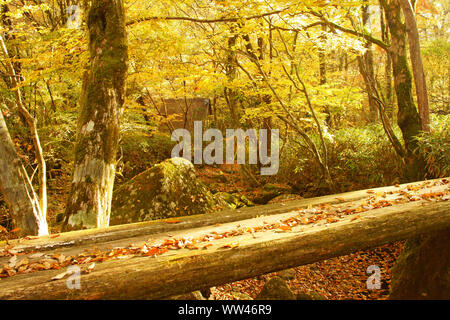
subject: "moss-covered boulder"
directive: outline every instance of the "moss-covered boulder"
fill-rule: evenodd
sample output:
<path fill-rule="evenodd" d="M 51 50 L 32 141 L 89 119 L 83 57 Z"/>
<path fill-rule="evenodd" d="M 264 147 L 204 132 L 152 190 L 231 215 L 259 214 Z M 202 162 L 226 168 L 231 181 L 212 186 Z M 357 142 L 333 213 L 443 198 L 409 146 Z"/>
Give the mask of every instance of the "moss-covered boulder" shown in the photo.
<path fill-rule="evenodd" d="M 294 280 L 296 276 L 295 270 L 292 267 L 291 269 L 287 269 L 279 272 L 278 271 L 277 276 L 285 280 Z"/>
<path fill-rule="evenodd" d="M 218 202 L 205 185 L 200 182 L 196 176 L 193 164 L 187 160 L 182 158 L 171 158 L 145 171 L 117 189 L 113 195 L 110 225 L 114 225 L 145 221 L 175 217 L 208 213 L 215 210 L 220 209 Z"/>
<path fill-rule="evenodd" d="M 256 300 L 296 300 L 296 296 L 291 290 L 287 284 L 285 280 L 277 276 L 275 276 L 267 282 L 261 291 L 255 299 Z"/>
<path fill-rule="evenodd" d="M 283 194 L 290 194 L 292 193 L 292 189 L 288 186 L 271 184 L 270 183 L 263 186 L 262 191 L 260 194 L 253 199 L 253 202 L 257 204 L 266 204 L 273 199 Z"/>

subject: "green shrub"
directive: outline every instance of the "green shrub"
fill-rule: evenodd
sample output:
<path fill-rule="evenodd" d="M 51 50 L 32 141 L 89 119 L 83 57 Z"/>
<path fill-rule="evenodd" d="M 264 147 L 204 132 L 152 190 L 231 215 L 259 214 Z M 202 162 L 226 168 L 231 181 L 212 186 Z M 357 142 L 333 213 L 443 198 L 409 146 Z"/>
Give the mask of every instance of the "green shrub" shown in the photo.
<path fill-rule="evenodd" d="M 422 53 L 425 70 L 427 71 L 427 86 L 430 105 L 431 112 L 442 114 L 449 114 L 450 110 L 449 108 L 450 94 L 450 70 L 449 66 L 450 62 L 450 42 L 447 40 L 441 39 L 443 40 L 436 40 L 424 43 L 422 49 Z"/>
<path fill-rule="evenodd" d="M 402 173 L 402 167 L 400 159 L 396 154 L 386 136 L 381 125 L 371 125 L 363 127 L 341 129 L 333 133 L 333 138 L 327 140 L 327 144 L 330 173 L 339 192 L 373 187 L 392 184 L 397 182 Z M 285 146 L 281 159 L 280 175 L 295 185 L 299 191 L 307 190 L 312 196 L 329 193 L 329 188 L 321 175 L 321 171 L 317 163 L 310 154 L 298 147 L 294 146 L 295 142 L 290 142 L 289 146 Z M 291 175 L 293 170 L 297 175 Z"/>
<path fill-rule="evenodd" d="M 431 133 L 424 133 L 417 137 L 419 144 L 418 150 L 423 156 L 426 162 L 426 168 L 430 179 L 431 178 L 447 177 L 450 176 L 450 115 L 441 116 L 431 115 Z"/>
<path fill-rule="evenodd" d="M 170 136 L 160 133 L 149 134 L 149 133 L 141 131 L 125 131 L 121 133 L 121 141 L 119 145 L 119 152 L 118 157 L 120 160 L 118 167 L 118 183 L 129 180 L 130 179 L 154 165 L 171 157 L 171 152 L 176 143 L 172 141 Z"/>
<path fill-rule="evenodd" d="M 74 157 L 74 148 L 76 137 L 76 132 L 77 114 L 74 112 L 60 112 L 53 117 L 53 122 L 39 128 L 39 133 L 50 178 L 54 178 L 62 174 L 65 175 L 71 175 L 72 173 Z"/>
<path fill-rule="evenodd" d="M 328 161 L 330 172 L 338 191 L 342 192 L 352 190 L 361 189 L 393 184 L 402 181 L 404 168 L 400 159 L 396 154 L 381 125 L 370 125 L 362 127 L 340 129 L 333 133 L 333 138 L 327 140 L 328 156 Z M 321 174 L 317 161 L 294 141 L 290 140 L 283 148 L 280 164 L 281 166 L 277 180 L 293 184 L 301 193 L 305 192 L 309 196 L 314 196 L 329 193 L 329 189 Z M 432 115 L 432 121 L 431 133 L 423 133 L 418 138 L 418 150 L 426 160 L 427 178 L 433 178 L 446 177 L 450 176 L 450 115 L 440 116 Z M 394 127 L 397 137 L 402 137 L 398 127 Z M 312 136 L 313 140 L 318 144 L 318 137 Z"/>
<path fill-rule="evenodd" d="M 359 182 L 362 186 L 369 185 L 379 185 L 388 184 L 394 181 L 397 177 L 401 175 L 401 162 L 389 141 L 381 125 L 371 125 L 361 128 L 353 128 L 343 129 L 337 132 L 335 136 L 335 143 L 330 146 L 331 152 L 330 165 L 336 177 L 344 176 L 354 182 Z M 396 136 L 400 137 L 399 131 Z"/>

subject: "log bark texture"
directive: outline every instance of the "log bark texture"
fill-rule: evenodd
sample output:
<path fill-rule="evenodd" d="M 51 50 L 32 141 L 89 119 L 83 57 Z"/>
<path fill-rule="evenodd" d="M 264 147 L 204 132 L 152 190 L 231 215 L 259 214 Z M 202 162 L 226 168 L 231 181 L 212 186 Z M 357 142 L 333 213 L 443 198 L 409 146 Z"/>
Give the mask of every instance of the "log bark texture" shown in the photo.
<path fill-rule="evenodd" d="M 291 201 L 281 204 L 277 203 L 260 206 L 243 208 L 236 210 L 227 210 L 200 215 L 187 216 L 176 218 L 179 222 L 175 224 L 166 223 L 172 219 L 167 219 L 121 225 L 117 225 L 107 228 L 80 230 L 62 233 L 57 237 L 45 236 L 23 242 L 15 241 L 9 241 L 17 251 L 49 251 L 62 248 L 78 247 L 91 244 L 90 245 L 146 236 L 162 233 L 170 233 L 175 231 L 205 227 L 262 217 L 276 215 L 297 210 L 300 208 L 307 208 L 313 206 L 319 206 L 324 204 L 335 205 L 343 202 L 352 202 L 367 198 L 368 194 L 366 190 L 361 190 L 344 193 Z M 404 184 L 397 186 L 375 188 L 371 190 L 375 193 L 392 192 L 401 189 L 422 184 L 422 182 L 408 184 Z M 442 179 L 428 180 L 428 183 L 434 183 Z M 0 247 L 7 244 L 0 242 Z"/>
<path fill-rule="evenodd" d="M 181 294 L 212 286 L 219 285 L 297 266 L 303 265 L 396 241 L 450 228 L 449 201 L 441 202 L 414 202 L 363 212 L 357 220 L 349 216 L 336 223 L 309 227 L 301 226 L 293 228 L 288 232 L 262 232 L 255 237 L 251 234 L 245 234 L 235 239 L 224 239 L 216 240 L 213 246 L 205 250 L 191 250 L 183 249 L 172 251 L 157 257 L 137 257 L 125 260 L 113 260 L 100 263 L 93 272 L 81 275 L 81 290 L 68 290 L 65 279 L 49 281 L 62 270 L 45 271 L 21 275 L 1 280 L 0 299 L 158 299 L 173 295 Z M 224 249 L 224 245 L 232 241 L 239 241 L 240 245 L 231 249 Z"/>

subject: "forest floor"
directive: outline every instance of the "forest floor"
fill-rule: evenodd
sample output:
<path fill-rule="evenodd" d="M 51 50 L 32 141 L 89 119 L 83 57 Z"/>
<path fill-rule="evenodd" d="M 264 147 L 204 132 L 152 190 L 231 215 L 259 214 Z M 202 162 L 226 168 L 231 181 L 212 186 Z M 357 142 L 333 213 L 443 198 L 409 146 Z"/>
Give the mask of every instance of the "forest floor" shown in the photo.
<path fill-rule="evenodd" d="M 304 266 L 293 268 L 291 272 L 287 272 L 288 278 L 285 272 L 273 273 L 264 275 L 257 278 L 243 280 L 217 287 L 212 290 L 212 299 L 223 300 L 233 300 L 244 299 L 248 296 L 254 299 L 262 289 L 267 281 L 277 275 L 285 279 L 293 294 L 314 292 L 330 300 L 380 300 L 387 299 L 389 295 L 392 268 L 403 247 L 404 242 L 396 242 L 370 250 L 357 252 L 352 254 L 331 259 Z M 379 267 L 381 271 L 381 289 L 368 290 L 366 282 L 370 275 L 366 274 L 366 270 L 371 264 Z"/>
<path fill-rule="evenodd" d="M 391 269 L 402 249 L 404 242 L 397 242 L 376 248 L 347 255 L 291 269 L 287 271 L 263 275 L 256 278 L 243 280 L 212 288 L 210 299 L 223 300 L 233 300 L 255 298 L 268 280 L 277 275 L 285 279 L 289 287 L 295 294 L 314 292 L 330 300 L 370 300 L 387 299 L 389 294 L 391 274 Z M 220 168 L 208 167 L 198 168 L 197 172 L 200 179 L 208 185 L 213 184 L 216 191 L 234 193 L 247 196 L 251 201 L 262 192 L 261 187 L 251 186 L 248 180 L 242 179 L 237 168 L 224 166 Z M 64 211 L 64 206 L 70 186 L 70 177 L 58 177 L 49 183 L 49 205 L 48 216 L 51 233 L 60 233 L 60 224 L 57 220 L 57 216 Z M 372 265 L 378 266 L 381 271 L 381 290 L 368 290 L 366 283 L 369 276 L 366 272 L 367 268 Z M 4 210 L 0 209 L 0 219 L 5 220 Z M 15 237 L 10 233 L 10 239 Z"/>

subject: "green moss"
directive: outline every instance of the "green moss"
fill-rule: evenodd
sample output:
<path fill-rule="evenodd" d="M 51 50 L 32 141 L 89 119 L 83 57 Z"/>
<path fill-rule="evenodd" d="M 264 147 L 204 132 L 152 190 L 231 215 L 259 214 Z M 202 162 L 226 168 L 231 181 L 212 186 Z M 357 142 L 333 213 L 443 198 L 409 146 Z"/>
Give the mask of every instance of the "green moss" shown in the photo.
<path fill-rule="evenodd" d="M 134 222 L 168 218 L 172 217 L 202 214 L 215 210 L 217 203 L 207 187 L 197 180 L 193 165 L 187 160 L 180 158 L 172 158 L 161 163 L 142 173 L 117 189 L 114 193 L 113 198 L 111 220 L 111 225 L 124 223 L 130 221 Z"/>

